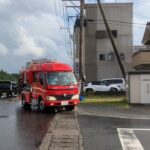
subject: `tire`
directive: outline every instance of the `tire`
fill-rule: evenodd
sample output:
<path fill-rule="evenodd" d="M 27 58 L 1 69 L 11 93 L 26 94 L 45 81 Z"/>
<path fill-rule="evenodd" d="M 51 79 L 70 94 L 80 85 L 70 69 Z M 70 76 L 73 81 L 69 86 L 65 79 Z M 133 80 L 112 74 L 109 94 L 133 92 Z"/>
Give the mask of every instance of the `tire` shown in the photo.
<path fill-rule="evenodd" d="M 71 111 L 74 110 L 75 106 L 65 106 L 65 108 L 67 111 Z"/>
<path fill-rule="evenodd" d="M 2 95 L 0 92 L 0 99 Z"/>
<path fill-rule="evenodd" d="M 117 93 L 119 91 L 115 88 L 111 88 L 110 91 L 112 93 Z"/>
<path fill-rule="evenodd" d="M 13 97 L 13 93 L 11 91 L 10 93 L 10 97 Z"/>
<path fill-rule="evenodd" d="M 22 108 L 24 108 L 26 110 L 31 110 L 31 105 L 25 102 L 25 98 L 26 97 L 22 96 Z"/>
<path fill-rule="evenodd" d="M 94 90 L 92 89 L 86 89 L 86 94 L 89 95 L 90 95 L 94 94 Z"/>
<path fill-rule="evenodd" d="M 9 93 L 8 94 L 7 92 L 6 97 L 9 98 Z"/>
<path fill-rule="evenodd" d="M 38 110 L 42 112 L 46 110 L 46 108 L 43 100 L 41 99 L 43 98 L 39 98 L 38 103 Z"/>

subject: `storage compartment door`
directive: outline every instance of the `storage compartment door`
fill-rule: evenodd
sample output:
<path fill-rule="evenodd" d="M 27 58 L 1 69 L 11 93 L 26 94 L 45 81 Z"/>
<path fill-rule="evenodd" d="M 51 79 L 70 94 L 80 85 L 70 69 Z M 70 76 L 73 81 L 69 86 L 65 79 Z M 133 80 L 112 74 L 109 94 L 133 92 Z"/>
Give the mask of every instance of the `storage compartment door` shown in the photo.
<path fill-rule="evenodd" d="M 141 75 L 141 82 L 140 80 L 141 84 L 141 103 L 146 104 L 150 104 L 150 75 Z"/>

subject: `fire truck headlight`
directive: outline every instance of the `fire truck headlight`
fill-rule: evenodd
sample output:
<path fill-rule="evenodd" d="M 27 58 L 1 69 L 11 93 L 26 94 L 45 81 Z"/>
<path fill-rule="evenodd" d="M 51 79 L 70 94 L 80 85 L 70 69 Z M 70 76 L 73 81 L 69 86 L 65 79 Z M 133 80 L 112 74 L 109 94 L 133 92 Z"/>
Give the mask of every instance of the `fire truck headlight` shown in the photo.
<path fill-rule="evenodd" d="M 46 99 L 50 101 L 56 101 L 57 100 L 56 97 L 52 96 L 47 96 Z"/>
<path fill-rule="evenodd" d="M 78 95 L 73 95 L 71 99 L 74 100 L 75 99 L 79 99 L 79 95 L 77 94 Z"/>

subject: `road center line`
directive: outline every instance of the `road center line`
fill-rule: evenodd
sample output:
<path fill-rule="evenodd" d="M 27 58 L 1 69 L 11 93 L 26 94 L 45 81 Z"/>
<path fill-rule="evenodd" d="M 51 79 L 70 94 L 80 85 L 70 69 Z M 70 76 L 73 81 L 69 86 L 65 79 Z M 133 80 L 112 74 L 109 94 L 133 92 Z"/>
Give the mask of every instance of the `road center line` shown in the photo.
<path fill-rule="evenodd" d="M 140 142 L 137 138 L 135 134 L 134 133 L 133 129 L 118 128 L 117 131 L 118 129 L 118 133 L 119 137 L 123 150 L 144 150 L 144 149 Z"/>

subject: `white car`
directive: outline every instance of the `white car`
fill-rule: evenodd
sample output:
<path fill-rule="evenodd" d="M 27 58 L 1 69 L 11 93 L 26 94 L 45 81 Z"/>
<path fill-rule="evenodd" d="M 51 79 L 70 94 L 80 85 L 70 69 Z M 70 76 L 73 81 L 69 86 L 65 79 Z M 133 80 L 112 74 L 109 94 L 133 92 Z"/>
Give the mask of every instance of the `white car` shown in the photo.
<path fill-rule="evenodd" d="M 94 81 L 89 83 L 84 87 L 84 91 L 87 93 L 102 92 L 109 92 L 107 91 L 114 92 L 125 91 L 125 82 L 123 78 L 110 78 L 108 79 L 104 79 L 100 81 Z"/>

